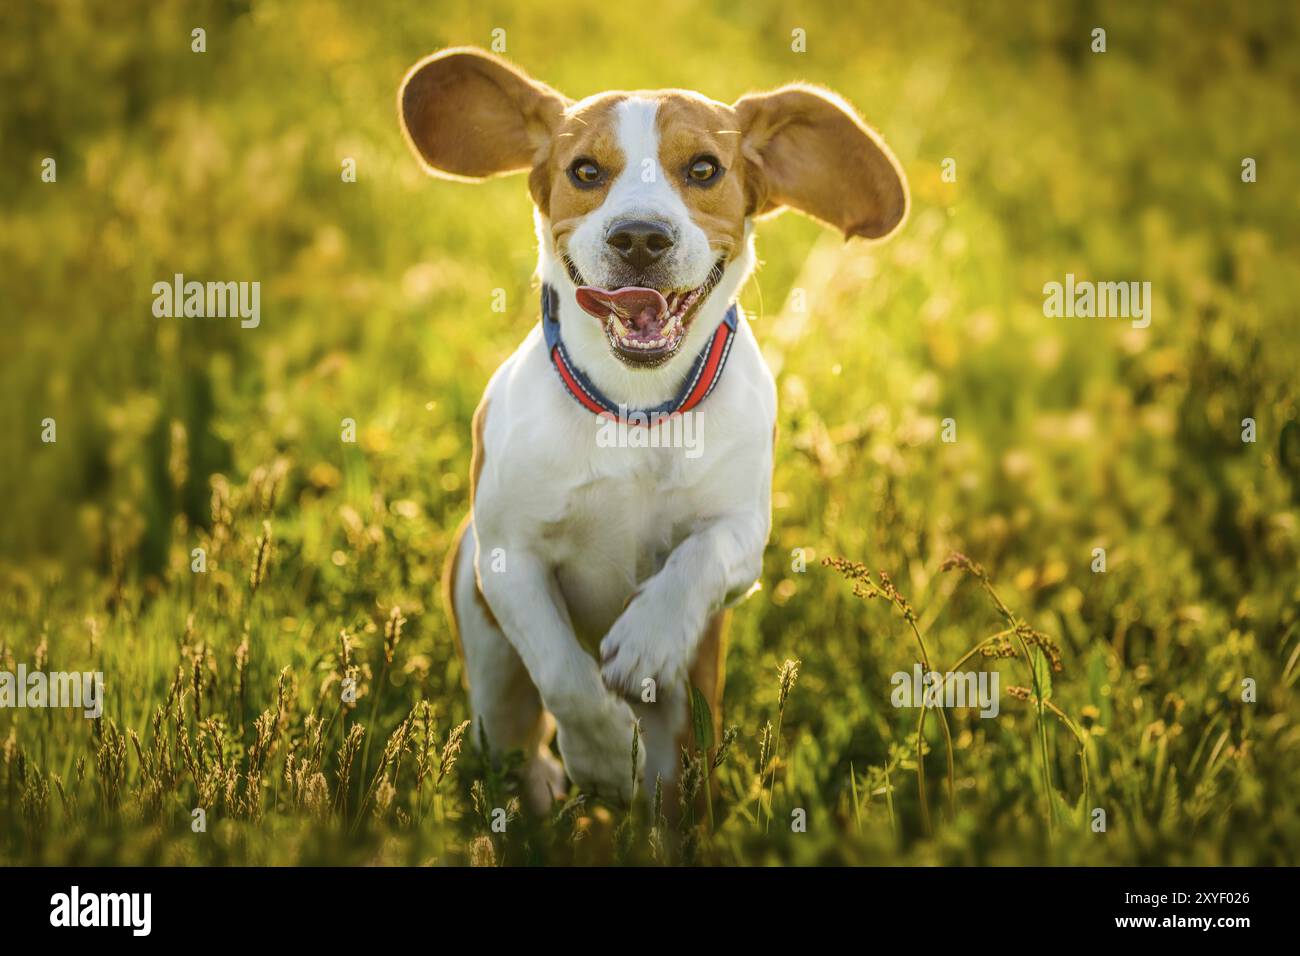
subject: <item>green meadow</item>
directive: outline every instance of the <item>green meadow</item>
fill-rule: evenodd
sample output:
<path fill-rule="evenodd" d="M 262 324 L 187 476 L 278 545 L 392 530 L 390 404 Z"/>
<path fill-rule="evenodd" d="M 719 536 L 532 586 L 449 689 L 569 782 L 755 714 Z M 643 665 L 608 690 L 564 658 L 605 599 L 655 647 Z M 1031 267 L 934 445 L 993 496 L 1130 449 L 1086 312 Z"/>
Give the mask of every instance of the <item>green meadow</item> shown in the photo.
<path fill-rule="evenodd" d="M 1300 29 L 1295 4 L 841 4 L 823 0 L 633 4 L 407 3 L 65 1 L 3 4 L 0 31 L 0 671 L 102 671 L 103 716 L 68 708 L 0 709 L 0 864 L 1290 864 L 1300 848 L 1300 429 L 1296 389 L 1300 355 Z M 491 373 L 538 320 L 532 211 L 522 175 L 472 186 L 424 177 L 401 139 L 394 100 L 405 69 L 434 48 L 495 41 L 527 72 L 575 98 L 612 88 L 688 87 L 724 101 L 802 78 L 837 90 L 891 143 L 911 182 L 911 218 L 890 243 L 853 244 L 792 213 L 758 225 L 759 270 L 740 296 L 779 385 L 772 531 L 760 588 L 733 613 L 720 763 L 685 754 L 714 817 L 607 806 L 577 795 L 543 820 L 520 809 L 507 753 L 484 760 L 469 737 L 461 668 L 437 590 L 443 560 L 469 501 L 470 416 Z M 892 674 L 931 668 L 998 672 L 1000 713 L 894 707 Z M 155 317 L 154 283 L 260 281 L 260 320 Z M 1044 314 L 1046 283 L 1150 282 L 1150 322 Z"/>

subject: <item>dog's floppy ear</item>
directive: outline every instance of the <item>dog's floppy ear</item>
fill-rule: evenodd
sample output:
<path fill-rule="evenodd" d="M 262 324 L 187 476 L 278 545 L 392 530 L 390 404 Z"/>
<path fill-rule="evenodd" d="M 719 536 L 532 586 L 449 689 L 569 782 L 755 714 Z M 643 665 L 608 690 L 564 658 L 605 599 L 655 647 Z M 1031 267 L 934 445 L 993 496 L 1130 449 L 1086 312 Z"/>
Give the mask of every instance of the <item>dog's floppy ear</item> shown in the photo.
<path fill-rule="evenodd" d="M 478 180 L 535 166 L 549 149 L 551 134 L 568 102 L 563 96 L 487 52 L 467 47 L 443 50 L 420 61 L 406 74 L 399 91 L 399 109 L 404 135 L 429 172 L 455 179 Z"/>
<path fill-rule="evenodd" d="M 847 237 L 881 238 L 892 232 L 905 218 L 909 198 L 902 170 L 884 142 L 859 119 L 852 107 L 831 93 L 806 85 L 791 85 L 766 93 L 746 95 L 734 104 L 742 135 L 748 214 L 759 215 L 788 206 L 841 230 Z"/>

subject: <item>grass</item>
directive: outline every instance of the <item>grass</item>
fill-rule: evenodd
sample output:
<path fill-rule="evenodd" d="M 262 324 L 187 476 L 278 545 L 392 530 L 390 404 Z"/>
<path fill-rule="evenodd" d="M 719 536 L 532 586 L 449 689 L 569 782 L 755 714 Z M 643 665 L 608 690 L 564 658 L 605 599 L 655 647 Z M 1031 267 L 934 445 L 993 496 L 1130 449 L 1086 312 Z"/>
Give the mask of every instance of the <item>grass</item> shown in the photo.
<path fill-rule="evenodd" d="M 433 14 L 402 3 L 149 4 L 95 3 L 5 7 L 0 141 L 9 175 L 0 180 L 0 498 L 0 669 L 103 670 L 107 708 L 98 721 L 67 710 L 0 710 L 0 863 L 353 864 L 1292 863 L 1299 848 L 1300 432 L 1295 386 L 1300 245 L 1297 226 L 1300 48 L 1294 7 L 1271 3 L 1214 11 L 1109 3 L 1032 12 L 928 2 L 848 12 L 833 3 L 659 4 L 652 24 L 631 7 L 524 8 L 491 1 Z M 613 87 L 689 86 L 724 100 L 801 77 L 828 85 L 855 102 L 898 152 L 913 190 L 912 219 L 892 243 L 851 246 L 792 215 L 759 226 L 760 272 L 741 296 L 781 392 L 771 534 L 760 589 L 733 614 L 720 764 L 688 753 L 686 776 L 711 799 L 709 813 L 676 817 L 656 792 L 632 815 L 576 795 L 543 821 L 520 811 L 506 753 L 485 761 L 470 738 L 459 662 L 436 596 L 438 571 L 468 500 L 470 415 L 490 374 L 536 320 L 531 214 L 519 176 L 474 187 L 425 180 L 399 138 L 392 99 L 404 68 L 439 45 L 490 42 L 496 26 L 523 67 L 574 97 Z M 890 675 L 920 661 L 936 670 L 998 669 L 1007 689 L 1000 714 L 890 707 Z M 151 285 L 180 271 L 190 278 L 262 281 L 262 324 L 151 317 Z M 1043 317 L 1041 287 L 1065 275 L 1153 283 L 1153 324 Z M 1106 54 L 1088 52 L 1097 24 L 1109 31 Z M 209 52 L 190 52 L 190 30 L 203 25 Z M 1241 182 L 1242 157 L 1258 160 L 1258 182 Z M 42 158 L 57 159 L 57 183 L 40 182 Z M 807 30 L 807 54 L 790 51 L 791 29 Z M 57 442 L 41 442 L 42 419 L 57 421 Z M 357 160 L 357 183 L 339 178 L 346 157 Z"/>

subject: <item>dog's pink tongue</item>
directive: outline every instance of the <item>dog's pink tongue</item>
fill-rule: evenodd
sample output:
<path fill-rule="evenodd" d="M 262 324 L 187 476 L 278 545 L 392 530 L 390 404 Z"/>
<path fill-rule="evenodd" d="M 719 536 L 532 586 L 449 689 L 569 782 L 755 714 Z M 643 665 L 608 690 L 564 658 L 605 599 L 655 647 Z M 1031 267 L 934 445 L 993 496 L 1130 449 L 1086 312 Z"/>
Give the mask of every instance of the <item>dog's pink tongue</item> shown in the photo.
<path fill-rule="evenodd" d="M 633 330 L 645 330 L 653 325 L 660 324 L 667 314 L 668 306 L 666 299 L 657 290 L 640 287 L 625 287 L 613 291 L 591 286 L 582 286 L 575 291 L 579 306 L 595 317 L 603 319 L 614 313 Z"/>

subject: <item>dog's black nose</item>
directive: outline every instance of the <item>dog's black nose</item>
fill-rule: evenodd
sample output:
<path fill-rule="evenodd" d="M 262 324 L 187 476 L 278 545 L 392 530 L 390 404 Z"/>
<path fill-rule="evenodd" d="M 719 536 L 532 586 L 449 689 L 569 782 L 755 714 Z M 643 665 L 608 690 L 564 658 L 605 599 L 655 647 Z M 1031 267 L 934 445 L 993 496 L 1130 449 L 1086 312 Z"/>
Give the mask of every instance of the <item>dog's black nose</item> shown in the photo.
<path fill-rule="evenodd" d="M 639 271 L 645 270 L 674 245 L 671 232 L 665 225 L 645 220 L 621 220 L 612 224 L 608 231 L 606 241 L 620 256 L 627 263 Z"/>

